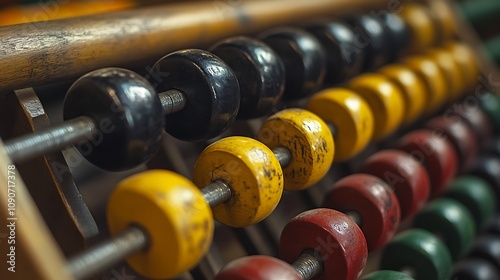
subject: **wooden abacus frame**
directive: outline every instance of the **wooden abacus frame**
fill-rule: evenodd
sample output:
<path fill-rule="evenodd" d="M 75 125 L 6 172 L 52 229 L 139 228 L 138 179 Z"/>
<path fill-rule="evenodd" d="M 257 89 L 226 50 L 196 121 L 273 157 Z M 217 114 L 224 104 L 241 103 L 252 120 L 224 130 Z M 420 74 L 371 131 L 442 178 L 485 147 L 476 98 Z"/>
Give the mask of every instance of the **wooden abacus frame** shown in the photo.
<path fill-rule="evenodd" d="M 52 82 L 74 78 L 95 69 L 108 66 L 129 66 L 138 62 L 146 64 L 159 58 L 166 53 L 183 48 L 204 46 L 217 40 L 234 35 L 249 34 L 275 26 L 306 19 L 310 17 L 340 15 L 357 10 L 381 7 L 391 0 L 287 0 L 286 6 L 279 0 L 255 1 L 247 0 L 223 11 L 223 15 L 214 11 L 214 3 L 223 1 L 216 0 L 202 3 L 169 4 L 162 6 L 65 20 L 0 27 L 2 42 L 0 46 L 0 75 L 2 82 L 0 86 L 0 129 L 3 138 L 35 131 L 51 126 L 33 89 L 15 90 L 21 88 L 40 85 Z M 16 278 L 21 279 L 73 279 L 65 267 L 66 260 L 34 203 L 31 195 L 16 169 L 15 181 L 16 199 L 16 240 L 23 240 L 16 244 Z M 80 213 L 70 212 L 72 200 L 83 203 L 78 196 L 69 199 L 65 196 L 77 192 L 72 180 L 65 184 L 55 179 L 49 161 L 63 161 L 60 154 L 33 163 L 26 168 L 35 174 L 28 185 L 41 181 L 40 189 L 48 185 L 55 190 L 52 194 L 69 213 L 65 218 L 74 223 L 63 227 L 79 238 L 76 247 L 85 247 L 85 238 L 96 234 L 97 229 L 79 227 L 78 223 L 88 218 L 89 213 L 83 205 Z M 479 41 L 470 26 L 457 17 L 455 22 L 460 28 L 459 38 L 478 49 Z M 3 145 L 0 140 L 0 178 L 2 186 L 7 187 L 7 182 L 12 179 L 7 172 L 11 161 L 6 155 Z M 500 77 L 500 73 L 494 65 L 482 57 L 478 56 L 482 73 L 488 73 L 487 77 Z M 3 190 L 0 194 L 0 212 L 3 221 L 9 221 L 8 193 Z M 10 246 L 6 239 L 0 239 L 0 263 L 6 263 L 6 253 Z M 7 279 L 12 275 L 2 268 L 0 278 Z M 452 10 L 450 1 L 441 0 Z M 207 33 L 200 35 L 200 29 Z M 114 42 L 113 47 L 109 47 L 110 42 Z M 137 55 L 129 55 L 131 51 Z"/>

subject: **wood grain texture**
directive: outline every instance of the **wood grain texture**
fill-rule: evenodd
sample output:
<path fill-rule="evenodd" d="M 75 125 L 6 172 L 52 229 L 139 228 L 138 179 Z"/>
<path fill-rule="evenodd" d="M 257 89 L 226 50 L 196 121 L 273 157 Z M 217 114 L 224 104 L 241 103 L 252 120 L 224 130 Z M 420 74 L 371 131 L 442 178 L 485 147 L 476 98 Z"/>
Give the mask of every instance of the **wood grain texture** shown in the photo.
<path fill-rule="evenodd" d="M 37 279 L 42 280 L 65 279 L 69 280 L 73 279 L 69 274 L 64 265 L 64 259 L 62 253 L 56 244 L 36 206 L 24 184 L 22 179 L 17 173 L 16 181 L 16 272 L 14 273 L 7 270 L 6 259 L 8 244 L 5 237 L 7 233 L 6 220 L 8 216 L 8 194 L 6 190 L 7 186 L 7 166 L 11 163 L 6 154 L 2 143 L 0 140 L 0 184 L 3 191 L 0 191 L 0 215 L 2 223 L 0 234 L 2 234 L 0 245 L 0 261 L 2 264 L 0 271 L 0 279 Z"/>
<path fill-rule="evenodd" d="M 92 238 L 98 236 L 98 228 L 89 210 L 85 204 L 75 184 L 69 168 L 61 153 L 57 152 L 43 157 L 39 157 L 17 165 L 18 177 L 22 176 L 31 195 L 59 246 L 66 255 L 72 255 L 85 249 Z M 50 122 L 39 99 L 32 88 L 10 92 L 0 97 L 0 136 L 5 140 L 18 136 L 49 128 Z"/>
<path fill-rule="evenodd" d="M 282 0 L 238 1 L 214 0 L 201 3 L 188 3 L 172 4 L 84 17 L 0 27 L 0 69 L 1 89 L 9 90 L 44 84 L 56 81 L 74 78 L 96 69 L 109 66 L 129 66 L 138 63 L 151 63 L 170 52 L 187 47 L 198 47 L 232 35 L 246 34 L 274 26 L 327 15 L 346 14 L 359 8 L 368 9 L 372 7 L 387 5 L 388 0 L 311 0 L 307 1 L 297 0 L 287 0 L 285 4 Z"/>

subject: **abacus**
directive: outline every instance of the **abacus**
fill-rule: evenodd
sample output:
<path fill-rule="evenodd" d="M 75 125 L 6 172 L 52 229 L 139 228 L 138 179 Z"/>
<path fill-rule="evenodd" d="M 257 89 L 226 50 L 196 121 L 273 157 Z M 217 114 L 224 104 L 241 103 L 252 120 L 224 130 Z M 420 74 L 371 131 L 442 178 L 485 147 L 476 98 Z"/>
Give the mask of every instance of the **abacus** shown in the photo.
<path fill-rule="evenodd" d="M 499 82 L 500 45 L 494 28 L 500 8 L 496 1 L 292 0 L 251 0 L 235 1 L 209 0 L 166 3 L 123 1 L 113 12 L 1 26 L 0 31 L 0 100 L 0 185 L 0 211 L 4 225 L 0 227 L 0 279 L 211 279 L 222 280 L 335 279 L 344 280 L 410 279 L 425 280 L 469 279 L 500 280 L 500 111 Z M 97 11 L 110 3 L 95 4 Z M 66 4 L 57 2 L 58 11 Z"/>

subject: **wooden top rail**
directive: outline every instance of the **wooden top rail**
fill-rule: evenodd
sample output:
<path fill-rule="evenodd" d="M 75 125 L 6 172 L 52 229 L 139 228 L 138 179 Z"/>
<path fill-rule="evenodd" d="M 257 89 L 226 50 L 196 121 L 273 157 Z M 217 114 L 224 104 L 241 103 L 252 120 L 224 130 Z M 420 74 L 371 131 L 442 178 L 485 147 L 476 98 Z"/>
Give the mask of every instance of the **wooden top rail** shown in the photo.
<path fill-rule="evenodd" d="M 203 2 L 172 4 L 76 18 L 0 27 L 0 91 L 16 89 L 75 78 L 95 69 L 111 66 L 127 67 L 136 63 L 152 63 L 167 53 L 187 47 L 198 47 L 232 35 L 246 34 L 274 26 L 330 15 L 347 14 L 353 11 L 377 7 L 389 9 L 390 0 L 255 0 L 234 1 L 220 0 Z"/>

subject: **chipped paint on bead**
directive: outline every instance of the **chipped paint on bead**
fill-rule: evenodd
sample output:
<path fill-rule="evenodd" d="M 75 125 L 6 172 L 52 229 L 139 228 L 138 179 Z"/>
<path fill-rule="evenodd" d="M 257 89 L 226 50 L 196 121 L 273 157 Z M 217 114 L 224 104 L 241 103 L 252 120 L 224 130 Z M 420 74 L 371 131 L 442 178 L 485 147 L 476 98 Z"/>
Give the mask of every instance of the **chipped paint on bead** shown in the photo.
<path fill-rule="evenodd" d="M 258 133 L 258 139 L 272 149 L 279 147 L 284 147 L 288 149 L 292 156 L 290 164 L 283 168 L 284 180 L 286 190 L 301 190 L 309 187 L 317 182 L 324 177 L 330 168 L 333 161 L 335 148 L 332 134 L 326 123 L 313 113 L 302 109 L 286 109 L 270 117 L 263 125 Z"/>
<path fill-rule="evenodd" d="M 225 138 L 210 145 L 200 154 L 194 168 L 193 181 L 200 188 L 216 180 L 222 180 L 228 184 L 232 192 L 231 198 L 224 203 L 213 208 L 214 217 L 218 221 L 231 227 L 242 227 L 254 224 L 264 219 L 274 210 L 281 198 L 284 182 L 282 169 L 278 160 L 270 149 L 260 142 L 250 138 L 235 136 Z"/>

